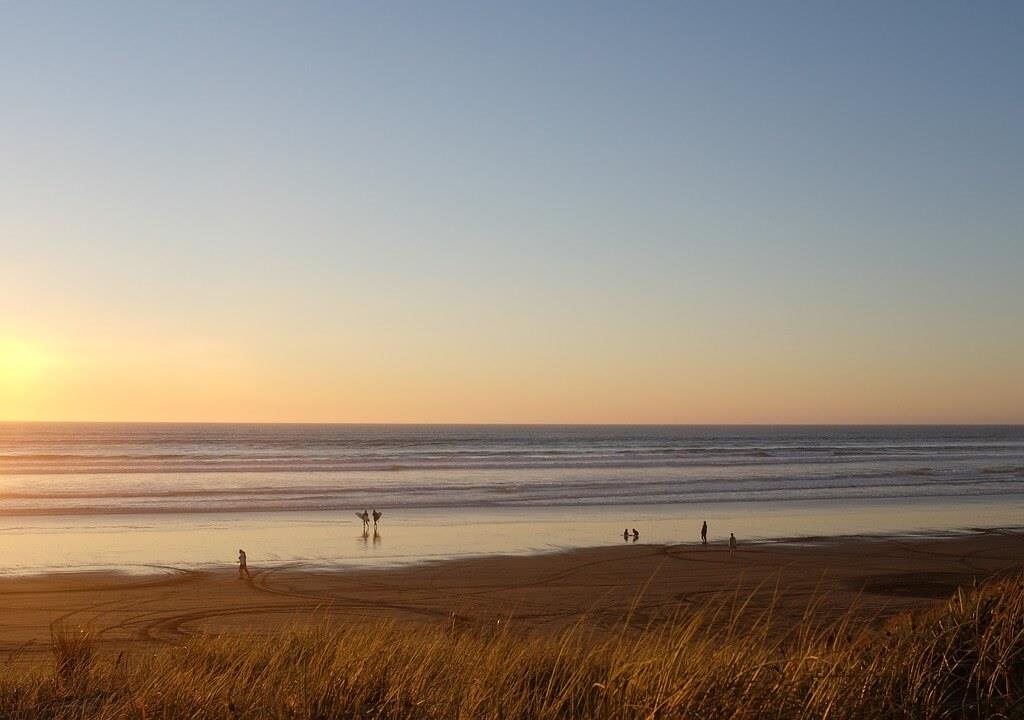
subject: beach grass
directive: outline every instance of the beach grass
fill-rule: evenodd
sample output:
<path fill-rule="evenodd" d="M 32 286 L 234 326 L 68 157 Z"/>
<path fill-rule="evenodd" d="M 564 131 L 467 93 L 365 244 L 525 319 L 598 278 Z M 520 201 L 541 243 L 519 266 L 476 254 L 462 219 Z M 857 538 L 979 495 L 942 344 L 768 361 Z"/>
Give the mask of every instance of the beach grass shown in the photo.
<path fill-rule="evenodd" d="M 640 627 L 627 619 L 618 630 L 598 630 L 585 621 L 556 634 L 519 633 L 513 620 L 486 627 L 462 627 L 456 620 L 429 626 L 377 622 L 365 627 L 320 625 L 271 636 L 198 636 L 185 644 L 117 658 L 101 658 L 87 629 L 56 627 L 53 633 L 53 663 L 44 667 L 6 667 L 0 682 L 0 718 L 437 718 L 705 718 L 1024 718 L 1024 586 L 1019 576 L 961 590 L 931 610 L 902 616 L 884 624 L 868 623 L 852 612 L 837 621 L 819 622 L 812 602 L 802 620 L 780 632 L 769 610 L 755 611 L 727 596 L 666 622 Z"/>

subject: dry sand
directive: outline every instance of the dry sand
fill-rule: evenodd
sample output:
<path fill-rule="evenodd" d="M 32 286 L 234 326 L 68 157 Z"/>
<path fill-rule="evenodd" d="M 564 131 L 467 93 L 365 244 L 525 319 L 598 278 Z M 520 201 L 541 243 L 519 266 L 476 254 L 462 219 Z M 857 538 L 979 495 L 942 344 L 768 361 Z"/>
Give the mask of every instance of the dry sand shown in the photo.
<path fill-rule="evenodd" d="M 152 577 L 83 573 L 0 579 L 0 661 L 30 662 L 47 654 L 51 625 L 90 627 L 98 636 L 105 651 L 140 650 L 155 644 L 179 643 L 198 633 L 275 632 L 291 624 L 313 622 L 362 623 L 374 619 L 483 626 L 511 620 L 525 632 L 543 632 L 569 625 L 584 616 L 596 627 L 620 627 L 635 602 L 632 623 L 643 624 L 697 607 L 723 593 L 750 599 L 754 609 L 770 606 L 778 589 L 776 617 L 781 627 L 801 617 L 812 598 L 816 598 L 815 612 L 825 620 L 855 607 L 866 621 L 877 622 L 905 610 L 925 606 L 949 596 L 957 587 L 994 575 L 1019 571 L 1024 558 L 1024 531 L 989 530 L 950 538 L 831 538 L 811 542 L 742 544 L 734 561 L 724 546 L 630 544 L 527 557 L 490 557 L 387 570 L 321 571 L 296 565 L 261 569 L 257 558 L 250 558 L 252 579 L 240 582 L 235 569 L 186 570 L 155 567 Z"/>

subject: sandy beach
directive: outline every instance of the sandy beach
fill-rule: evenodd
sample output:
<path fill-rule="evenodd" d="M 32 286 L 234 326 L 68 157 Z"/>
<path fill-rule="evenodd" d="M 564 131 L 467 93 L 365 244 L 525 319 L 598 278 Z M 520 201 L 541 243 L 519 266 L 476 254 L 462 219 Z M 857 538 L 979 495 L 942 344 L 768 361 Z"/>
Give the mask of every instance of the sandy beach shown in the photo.
<path fill-rule="evenodd" d="M 628 545 L 525 556 L 496 556 L 380 570 L 322 571 L 300 565 L 262 567 L 252 561 L 252 580 L 240 581 L 233 567 L 192 570 L 154 567 L 152 574 L 61 573 L 0 579 L 0 650 L 7 661 L 28 662 L 47 654 L 52 625 L 89 628 L 98 636 L 103 652 L 136 651 L 154 644 L 177 644 L 196 634 L 272 633 L 291 625 L 309 623 L 360 623 L 372 619 L 390 619 L 402 623 L 455 623 L 468 628 L 511 621 L 522 632 L 545 632 L 584 619 L 596 628 L 618 628 L 627 616 L 639 626 L 698 608 L 713 598 L 728 594 L 749 600 L 755 610 L 775 604 L 774 616 L 780 628 L 799 620 L 813 600 L 815 617 L 825 621 L 853 609 L 868 622 L 882 622 L 892 615 L 946 598 L 959 586 L 1018 570 L 1024 562 L 1024 530 L 989 530 L 948 537 L 853 537 L 743 544 L 733 561 L 722 544 Z"/>

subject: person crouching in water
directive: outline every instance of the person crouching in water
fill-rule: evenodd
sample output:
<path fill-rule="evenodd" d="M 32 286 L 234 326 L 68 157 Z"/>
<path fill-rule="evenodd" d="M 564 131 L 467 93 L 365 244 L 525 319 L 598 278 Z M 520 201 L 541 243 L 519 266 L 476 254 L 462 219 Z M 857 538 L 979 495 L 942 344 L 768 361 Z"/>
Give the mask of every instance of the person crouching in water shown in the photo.
<path fill-rule="evenodd" d="M 250 573 L 247 567 L 247 557 L 245 551 L 239 548 L 238 562 L 239 564 L 239 580 L 243 579 L 243 572 L 245 577 L 251 579 Z"/>

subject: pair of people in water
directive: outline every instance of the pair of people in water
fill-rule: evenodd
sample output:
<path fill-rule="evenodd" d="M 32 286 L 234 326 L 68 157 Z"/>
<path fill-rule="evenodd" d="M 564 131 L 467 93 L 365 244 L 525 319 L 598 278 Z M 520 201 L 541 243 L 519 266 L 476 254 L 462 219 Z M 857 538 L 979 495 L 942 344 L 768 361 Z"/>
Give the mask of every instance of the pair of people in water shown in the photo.
<path fill-rule="evenodd" d="M 631 536 L 634 542 L 639 539 L 639 532 L 634 527 L 631 533 L 628 528 L 623 530 L 623 536 L 624 540 L 628 541 Z"/>
<path fill-rule="evenodd" d="M 371 514 L 364 508 L 363 513 L 356 513 L 356 517 L 362 520 L 364 532 L 368 531 L 370 523 Z M 372 517 L 374 530 L 376 531 L 377 525 L 383 514 L 374 508 L 372 511 Z"/>

